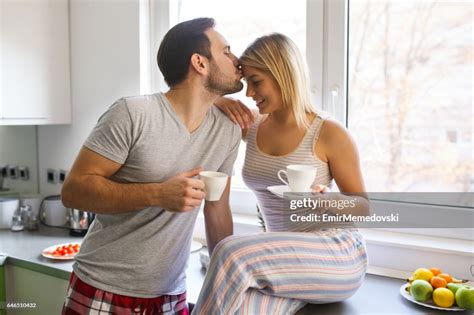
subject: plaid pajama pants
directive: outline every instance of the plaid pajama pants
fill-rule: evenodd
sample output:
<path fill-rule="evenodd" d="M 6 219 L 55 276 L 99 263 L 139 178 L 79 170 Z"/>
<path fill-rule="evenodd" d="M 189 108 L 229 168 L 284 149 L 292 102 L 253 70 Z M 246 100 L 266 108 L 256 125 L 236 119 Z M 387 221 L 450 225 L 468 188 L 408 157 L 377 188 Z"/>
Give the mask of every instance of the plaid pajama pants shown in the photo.
<path fill-rule="evenodd" d="M 93 315 L 113 314 L 122 315 L 137 314 L 190 315 L 186 301 L 186 293 L 178 295 L 166 295 L 153 298 L 139 298 L 120 295 L 101 290 L 87 284 L 81 280 L 72 272 L 66 298 L 62 311 L 62 315 L 84 315 L 88 314 Z"/>

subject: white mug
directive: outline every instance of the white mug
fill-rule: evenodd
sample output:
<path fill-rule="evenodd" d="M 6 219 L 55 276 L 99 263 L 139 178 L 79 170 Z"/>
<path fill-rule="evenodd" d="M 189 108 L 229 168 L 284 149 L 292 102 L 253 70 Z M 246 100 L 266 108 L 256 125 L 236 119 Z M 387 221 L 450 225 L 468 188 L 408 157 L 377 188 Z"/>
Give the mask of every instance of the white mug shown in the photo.
<path fill-rule="evenodd" d="M 279 170 L 277 174 L 279 179 L 284 183 L 289 186 L 292 192 L 310 192 L 313 183 L 316 176 L 317 171 L 316 167 L 309 165 L 288 165 L 285 170 Z M 282 174 L 285 174 L 288 180 L 288 182 L 282 178 Z"/>
<path fill-rule="evenodd" d="M 215 201 L 220 200 L 221 196 L 225 189 L 227 182 L 228 175 L 224 173 L 211 171 L 204 171 L 199 173 L 200 179 L 204 182 L 205 186 L 205 194 L 206 192 L 205 200 L 210 201 Z"/>

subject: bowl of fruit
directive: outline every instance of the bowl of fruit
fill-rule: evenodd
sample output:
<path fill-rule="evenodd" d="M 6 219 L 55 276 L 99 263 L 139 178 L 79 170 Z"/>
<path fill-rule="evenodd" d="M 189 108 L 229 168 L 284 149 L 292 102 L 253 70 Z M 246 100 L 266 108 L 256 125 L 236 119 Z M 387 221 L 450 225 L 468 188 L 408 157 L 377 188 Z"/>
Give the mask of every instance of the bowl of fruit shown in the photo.
<path fill-rule="evenodd" d="M 406 299 L 414 303 L 427 307 L 441 310 L 454 311 L 474 310 L 474 286 L 469 285 L 466 280 L 458 279 L 447 273 L 443 273 L 439 268 L 418 268 L 400 289 L 400 294 Z"/>

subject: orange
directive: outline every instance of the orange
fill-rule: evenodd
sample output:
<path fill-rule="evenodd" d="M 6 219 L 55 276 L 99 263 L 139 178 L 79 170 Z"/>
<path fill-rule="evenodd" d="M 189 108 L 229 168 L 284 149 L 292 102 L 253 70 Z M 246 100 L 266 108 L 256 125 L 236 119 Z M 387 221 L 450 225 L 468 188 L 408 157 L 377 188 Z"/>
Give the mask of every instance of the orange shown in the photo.
<path fill-rule="evenodd" d="M 443 278 L 438 276 L 434 276 L 430 281 L 430 282 L 434 289 L 439 288 L 445 288 L 447 285 L 447 281 Z"/>
<path fill-rule="evenodd" d="M 447 283 L 449 283 L 453 281 L 453 279 L 451 275 L 444 273 L 442 273 L 437 276 L 440 277 L 446 280 Z"/>
<path fill-rule="evenodd" d="M 432 275 L 437 276 L 443 272 L 438 268 L 434 267 L 432 267 L 428 269 L 434 274 Z"/>

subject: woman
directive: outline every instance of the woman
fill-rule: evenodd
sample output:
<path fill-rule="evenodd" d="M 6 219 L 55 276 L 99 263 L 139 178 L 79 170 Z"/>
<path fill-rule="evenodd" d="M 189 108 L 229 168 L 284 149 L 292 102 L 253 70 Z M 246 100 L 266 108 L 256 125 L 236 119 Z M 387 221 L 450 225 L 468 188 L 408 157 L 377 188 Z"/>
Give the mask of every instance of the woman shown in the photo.
<path fill-rule="evenodd" d="M 342 209 L 333 208 L 299 209 L 299 214 L 319 213 L 364 215 L 368 213 L 368 203 L 359 164 L 357 149 L 346 129 L 333 120 L 322 117 L 311 107 L 306 68 L 298 49 L 290 39 L 280 34 L 273 34 L 259 38 L 246 49 L 241 58 L 242 71 L 247 84 L 247 96 L 253 98 L 258 108 L 254 114 L 255 124 L 243 129 L 243 136 L 247 146 L 243 175 L 244 182 L 256 195 L 268 232 L 256 235 L 227 237 L 215 247 L 202 291 L 193 314 L 292 314 L 307 303 L 329 303 L 343 300 L 351 296 L 360 286 L 365 275 L 367 258 L 362 238 L 356 229 L 325 227 L 314 223 L 292 222 L 289 218 L 288 203 L 267 190 L 268 186 L 281 184 L 276 173 L 290 164 L 305 164 L 317 167 L 317 174 L 314 180 L 315 190 L 327 196 L 330 184 L 334 179 L 341 193 L 336 194 L 338 200 L 355 200 L 355 206 Z M 223 99 L 218 105 L 231 118 L 244 124 L 248 110 L 242 107 L 240 102 Z"/>

